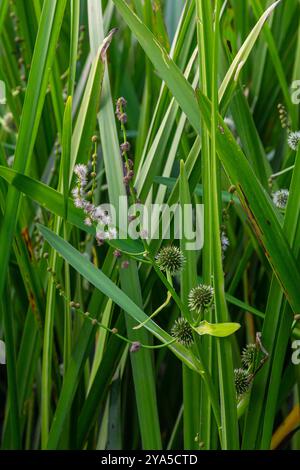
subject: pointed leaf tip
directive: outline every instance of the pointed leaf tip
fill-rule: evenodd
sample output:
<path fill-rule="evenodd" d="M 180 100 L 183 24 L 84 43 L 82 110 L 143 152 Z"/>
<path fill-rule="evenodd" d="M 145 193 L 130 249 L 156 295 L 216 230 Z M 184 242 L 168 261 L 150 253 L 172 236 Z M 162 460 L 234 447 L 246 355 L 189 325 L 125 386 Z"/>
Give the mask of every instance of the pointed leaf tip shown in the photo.
<path fill-rule="evenodd" d="M 204 320 L 205 321 L 202 321 L 198 327 L 194 327 L 194 330 L 200 335 L 208 335 L 218 337 L 225 337 L 229 336 L 237 331 L 241 326 L 239 323 L 221 323 L 211 324 Z"/>
<path fill-rule="evenodd" d="M 100 55 L 102 62 L 104 62 L 106 58 L 107 51 L 111 43 L 113 36 L 117 33 L 118 29 L 119 28 L 113 28 L 104 40 L 101 48 Z"/>

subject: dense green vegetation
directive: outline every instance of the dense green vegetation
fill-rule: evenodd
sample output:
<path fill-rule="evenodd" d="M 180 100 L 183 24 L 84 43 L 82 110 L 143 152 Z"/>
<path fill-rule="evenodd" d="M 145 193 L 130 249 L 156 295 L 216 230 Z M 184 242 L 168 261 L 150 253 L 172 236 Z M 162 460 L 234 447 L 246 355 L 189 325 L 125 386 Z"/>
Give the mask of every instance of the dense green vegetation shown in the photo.
<path fill-rule="evenodd" d="M 0 0 L 0 90 L 7 95 L 0 105 L 0 423 L 1 449 L 193 449 L 197 450 L 300 449 L 300 353 L 300 340 L 300 272 L 299 268 L 300 152 L 299 110 L 300 94 L 300 0 Z M 205 244 L 192 247 L 186 231 L 177 236 L 176 217 L 164 217 L 173 204 L 192 207 L 194 212 L 183 212 L 183 226 L 192 231 L 198 219 Z M 142 221 L 140 204 L 149 209 L 152 204 L 165 205 L 156 222 L 170 235 L 153 237 Z M 136 232 L 122 237 L 124 219 Z M 111 204 L 116 211 L 116 219 L 102 204 Z M 203 219 L 196 212 L 203 204 Z"/>

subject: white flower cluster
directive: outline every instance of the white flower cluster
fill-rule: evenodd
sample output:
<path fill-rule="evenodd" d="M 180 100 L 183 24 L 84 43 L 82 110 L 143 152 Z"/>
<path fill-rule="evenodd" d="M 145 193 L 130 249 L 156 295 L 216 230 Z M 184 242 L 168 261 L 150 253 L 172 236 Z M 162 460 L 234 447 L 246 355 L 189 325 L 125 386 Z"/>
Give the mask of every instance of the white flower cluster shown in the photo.
<path fill-rule="evenodd" d="M 273 202 L 277 208 L 283 210 L 286 208 L 288 200 L 289 195 L 289 191 L 286 189 L 282 189 L 273 193 L 272 196 Z"/>
<path fill-rule="evenodd" d="M 72 191 L 73 198 L 75 207 L 82 209 L 86 216 L 84 222 L 87 226 L 97 225 L 96 240 L 99 245 L 103 244 L 105 240 L 109 240 L 116 239 L 118 234 L 116 228 L 111 225 L 111 218 L 100 206 L 96 206 L 91 202 L 87 200 L 85 191 L 88 181 L 88 169 L 86 165 L 82 164 L 77 164 L 74 169 L 74 172 L 77 178 L 76 185 Z"/>
<path fill-rule="evenodd" d="M 299 144 L 300 140 L 300 131 L 295 131 L 297 132 L 290 132 L 288 136 L 288 144 L 291 149 L 295 151 L 299 150 L 298 149 Z"/>
<path fill-rule="evenodd" d="M 230 245 L 230 243 L 229 239 L 224 231 L 222 231 L 221 234 L 221 242 L 222 256 L 223 260 L 225 256 L 225 253 Z"/>

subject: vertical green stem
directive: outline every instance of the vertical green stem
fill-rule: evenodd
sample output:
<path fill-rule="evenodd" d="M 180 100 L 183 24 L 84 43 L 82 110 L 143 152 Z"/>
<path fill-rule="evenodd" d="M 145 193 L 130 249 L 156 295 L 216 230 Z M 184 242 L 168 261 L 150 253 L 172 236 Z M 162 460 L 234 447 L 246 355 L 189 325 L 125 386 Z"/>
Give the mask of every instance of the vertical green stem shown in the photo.
<path fill-rule="evenodd" d="M 21 430 L 20 425 L 19 404 L 16 369 L 16 360 L 15 345 L 13 327 L 13 318 L 9 306 L 9 302 L 6 304 L 2 303 L 4 333 L 6 348 L 7 377 L 8 387 L 8 402 L 10 413 L 9 413 L 11 428 L 11 445 L 13 450 L 21 449 Z"/>
<path fill-rule="evenodd" d="M 199 433 L 200 415 L 200 393 L 202 384 L 201 377 L 193 371 L 189 370 L 183 363 L 182 369 L 183 383 L 183 419 L 184 441 L 184 448 L 190 450 L 199 448 L 197 438 Z M 184 226 L 192 227 L 193 223 L 191 214 L 185 214 L 185 205 L 190 205 L 191 201 L 188 180 L 183 161 L 181 161 L 180 170 L 180 201 L 182 216 L 181 250 L 186 259 L 181 276 L 181 299 L 183 304 L 187 304 L 189 291 L 197 284 L 197 259 L 196 252 L 186 249 L 187 242 L 184 231 Z M 193 321 L 189 311 L 182 313 L 189 322 Z"/>
<path fill-rule="evenodd" d="M 80 0 L 71 0 L 71 28 L 70 51 L 70 61 L 69 65 L 68 88 L 68 96 L 73 96 L 74 92 L 76 72 L 78 45 L 79 22 L 80 6 Z"/>
<path fill-rule="evenodd" d="M 56 283 L 52 276 L 50 276 L 47 292 L 43 349 L 42 372 L 42 390 L 41 407 L 42 411 L 41 422 L 41 437 L 43 450 L 47 447 L 50 422 L 51 382 L 52 371 L 51 368 L 52 354 L 53 332 L 56 298 Z M 58 191 L 64 194 L 64 214 L 66 219 L 68 210 L 68 195 L 70 171 L 72 125 L 72 119 L 71 115 L 72 109 L 72 99 L 69 97 L 67 101 L 63 120 L 62 143 L 62 154 L 59 177 L 58 187 Z M 69 306 L 65 300 L 64 309 L 64 368 L 66 372 L 71 354 L 71 319 Z M 57 267 L 57 254 L 52 248 L 50 256 L 50 261 L 49 266 L 53 275 L 55 275 Z M 70 289 L 69 268 L 67 263 L 65 263 L 65 286 L 67 298 L 70 298 Z M 59 235 L 61 224 L 61 218 L 56 216 L 54 219 L 54 232 Z M 66 220 L 64 222 L 64 236 L 66 240 L 68 236 L 66 224 Z"/>
<path fill-rule="evenodd" d="M 137 353 L 131 353 L 131 363 L 133 376 L 136 401 L 143 449 L 162 449 L 161 437 L 158 412 L 156 394 L 152 357 L 152 351 L 143 349 Z M 142 307 L 142 299 L 136 262 L 131 260 L 127 269 L 120 269 L 120 275 L 121 287 L 135 302 L 138 305 Z M 151 339 L 149 334 L 145 329 L 139 330 L 132 330 L 136 323 L 133 319 L 126 315 L 127 337 L 132 341 L 139 341 L 145 344 L 151 344 Z"/>
<path fill-rule="evenodd" d="M 218 59 L 220 0 L 216 0 L 215 7 L 212 64 L 212 106 L 211 129 L 211 216 L 211 243 L 213 254 L 213 264 L 214 278 L 216 322 L 228 322 L 228 313 L 224 288 L 224 278 L 222 260 L 222 254 L 220 236 L 220 218 L 218 174 L 218 163 L 216 149 L 216 134 L 218 130 Z M 219 379 L 221 409 L 222 431 L 222 449 L 238 449 L 239 447 L 236 395 L 233 376 L 233 360 L 230 339 L 217 339 L 218 355 Z"/>
<path fill-rule="evenodd" d="M 53 276 L 49 276 L 46 302 L 45 323 L 44 330 L 43 353 L 42 363 L 41 398 L 41 441 L 42 449 L 46 449 L 47 445 L 50 423 L 50 414 L 51 392 L 52 383 L 51 379 L 52 373 L 52 356 L 53 334 L 53 329 L 55 309 L 55 304 L 56 288 Z M 49 265 L 53 273 L 56 270 L 57 254 L 55 250 L 51 249 Z M 58 236 L 61 219 L 57 216 L 55 219 L 54 231 Z"/>
<path fill-rule="evenodd" d="M 63 362 L 64 366 L 64 378 L 68 367 L 71 354 L 72 339 L 71 320 L 71 315 L 70 308 L 69 304 L 65 298 L 64 303 L 64 352 L 63 356 L 64 358 Z M 71 298 L 70 273 L 69 265 L 65 260 L 64 267 L 64 284 L 66 297 L 67 299 Z M 67 242 L 69 236 L 66 223 L 64 223 L 64 238 Z"/>
<path fill-rule="evenodd" d="M 202 252 L 203 264 L 203 280 L 205 284 L 211 285 L 212 269 L 211 229 L 210 216 L 210 202 L 211 196 L 210 179 L 210 174 L 211 170 L 210 166 L 210 144 L 209 133 L 200 117 L 202 132 L 201 136 L 202 146 L 201 144 L 202 168 L 203 199 L 204 209 L 204 244 Z M 206 2 L 202 0 L 196 0 L 197 27 L 197 35 L 199 55 L 200 77 L 200 85 L 201 89 L 205 95 L 211 96 L 211 82 L 210 71 L 208 66 L 211 55 L 211 37 L 212 33 L 211 29 L 212 15 L 210 2 Z M 202 383 L 201 395 L 200 439 L 204 443 L 205 449 L 211 449 L 211 433 L 212 417 L 210 400 Z M 207 365 L 211 373 L 212 370 L 212 358 L 213 354 L 211 337 L 204 337 L 201 341 L 201 346 L 207 359 Z M 210 312 L 210 320 L 212 320 L 211 316 Z"/>

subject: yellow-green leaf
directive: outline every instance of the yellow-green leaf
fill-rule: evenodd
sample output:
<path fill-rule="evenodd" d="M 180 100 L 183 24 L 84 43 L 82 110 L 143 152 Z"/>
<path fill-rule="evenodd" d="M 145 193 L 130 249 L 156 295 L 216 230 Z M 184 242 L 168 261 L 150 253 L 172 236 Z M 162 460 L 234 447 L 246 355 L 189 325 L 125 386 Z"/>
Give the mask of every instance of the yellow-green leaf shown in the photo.
<path fill-rule="evenodd" d="M 204 320 L 205 321 L 202 321 L 198 327 L 194 327 L 194 330 L 200 335 L 208 335 L 218 337 L 225 337 L 229 336 L 234 333 L 239 329 L 241 325 L 238 323 L 234 323 L 230 322 L 226 323 L 220 323 L 212 324 Z"/>

